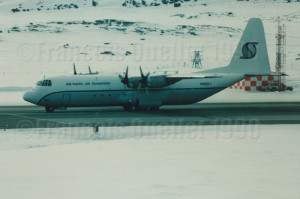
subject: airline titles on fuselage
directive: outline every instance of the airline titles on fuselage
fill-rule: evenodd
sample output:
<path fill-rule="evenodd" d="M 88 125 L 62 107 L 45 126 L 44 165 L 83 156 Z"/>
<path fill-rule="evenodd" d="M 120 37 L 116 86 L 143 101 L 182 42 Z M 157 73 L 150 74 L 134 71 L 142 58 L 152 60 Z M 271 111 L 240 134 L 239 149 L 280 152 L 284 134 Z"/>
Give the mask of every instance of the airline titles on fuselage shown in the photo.
<path fill-rule="evenodd" d="M 110 82 L 68 82 L 67 81 L 66 86 L 92 86 L 90 85 L 94 86 L 98 86 L 96 85 L 101 86 L 109 86 L 110 84 Z"/>

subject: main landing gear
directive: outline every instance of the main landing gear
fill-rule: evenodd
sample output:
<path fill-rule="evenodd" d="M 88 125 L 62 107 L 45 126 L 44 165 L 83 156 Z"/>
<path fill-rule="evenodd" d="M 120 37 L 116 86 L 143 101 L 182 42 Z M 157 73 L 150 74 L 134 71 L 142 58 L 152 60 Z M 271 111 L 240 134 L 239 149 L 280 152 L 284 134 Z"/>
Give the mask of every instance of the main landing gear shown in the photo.
<path fill-rule="evenodd" d="M 47 113 L 53 113 L 55 110 L 55 108 L 51 106 L 46 106 L 45 109 Z"/>
<path fill-rule="evenodd" d="M 128 105 L 123 105 L 124 110 L 127 111 L 131 111 L 133 110 L 133 106 L 135 110 L 138 111 L 158 111 L 160 107 L 158 106 L 141 106 L 137 104 L 136 105 L 126 104 Z"/>
<path fill-rule="evenodd" d="M 131 104 L 126 104 L 128 105 L 124 105 L 123 107 L 125 111 L 132 111 L 133 107 Z"/>

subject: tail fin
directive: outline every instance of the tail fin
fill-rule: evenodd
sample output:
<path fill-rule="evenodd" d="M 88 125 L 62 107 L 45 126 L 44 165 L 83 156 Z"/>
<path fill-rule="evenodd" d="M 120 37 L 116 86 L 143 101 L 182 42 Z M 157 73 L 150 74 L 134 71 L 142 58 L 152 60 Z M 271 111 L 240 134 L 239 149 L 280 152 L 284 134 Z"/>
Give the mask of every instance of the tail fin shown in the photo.
<path fill-rule="evenodd" d="M 230 63 L 226 71 L 231 73 L 254 74 L 260 75 L 265 74 L 271 74 L 265 36 L 264 29 L 261 19 L 257 18 L 251 18 L 248 23 L 245 29 L 241 39 Z"/>

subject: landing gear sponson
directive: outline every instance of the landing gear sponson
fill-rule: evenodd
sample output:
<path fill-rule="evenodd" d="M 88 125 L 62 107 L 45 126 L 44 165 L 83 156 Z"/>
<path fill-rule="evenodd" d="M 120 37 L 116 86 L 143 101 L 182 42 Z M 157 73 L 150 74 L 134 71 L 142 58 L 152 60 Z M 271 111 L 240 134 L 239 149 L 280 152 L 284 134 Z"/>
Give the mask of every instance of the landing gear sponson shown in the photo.
<path fill-rule="evenodd" d="M 124 105 L 123 107 L 125 111 L 132 111 L 133 109 L 133 108 L 137 111 L 158 111 L 160 107 L 158 106 L 144 106 L 134 105 L 136 106 L 132 105 Z M 55 108 L 51 106 L 46 106 L 45 109 L 47 113 L 53 113 L 55 110 Z"/>
<path fill-rule="evenodd" d="M 149 111 L 147 110 L 152 111 L 158 111 L 160 107 L 158 106 L 147 106 L 131 105 L 124 105 L 123 107 L 125 111 L 132 111 L 133 109 L 133 108 L 137 111 Z"/>

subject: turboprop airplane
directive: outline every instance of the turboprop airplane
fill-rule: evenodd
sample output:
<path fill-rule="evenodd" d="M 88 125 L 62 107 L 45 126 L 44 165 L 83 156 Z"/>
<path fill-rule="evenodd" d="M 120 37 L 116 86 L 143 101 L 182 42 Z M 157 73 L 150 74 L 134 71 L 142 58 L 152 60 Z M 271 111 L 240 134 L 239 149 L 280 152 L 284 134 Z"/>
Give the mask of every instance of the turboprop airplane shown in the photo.
<path fill-rule="evenodd" d="M 248 23 L 231 61 L 228 66 L 207 70 L 195 72 L 183 75 L 177 74 L 144 74 L 140 67 L 141 76 L 128 77 L 128 66 L 124 75 L 107 75 L 103 74 L 85 75 L 76 75 L 74 69 L 74 75 L 70 76 L 60 76 L 49 78 L 39 81 L 34 89 L 24 94 L 23 99 L 34 104 L 45 107 L 46 112 L 52 112 L 56 109 L 71 107 L 115 106 L 123 106 L 125 110 L 130 111 L 134 108 L 137 110 L 158 110 L 161 105 L 179 105 L 196 103 L 213 95 L 242 80 L 247 77 L 265 75 L 271 75 L 270 67 L 264 30 L 262 22 L 259 18 L 251 18 Z"/>

